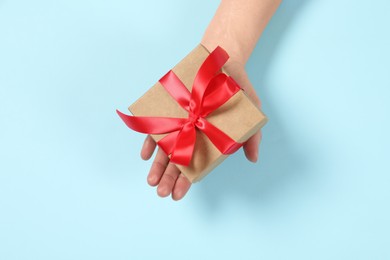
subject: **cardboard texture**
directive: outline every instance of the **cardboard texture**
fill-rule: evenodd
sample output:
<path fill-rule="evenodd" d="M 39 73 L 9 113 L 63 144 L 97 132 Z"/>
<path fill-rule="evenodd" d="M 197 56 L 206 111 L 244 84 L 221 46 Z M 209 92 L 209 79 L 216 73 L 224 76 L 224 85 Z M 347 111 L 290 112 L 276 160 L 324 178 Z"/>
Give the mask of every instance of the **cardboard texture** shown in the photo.
<path fill-rule="evenodd" d="M 244 91 L 240 90 L 233 97 L 220 107 L 207 116 L 206 119 L 224 132 L 237 142 L 245 142 L 267 122 L 267 118 L 255 105 L 249 98 Z M 187 118 L 188 114 L 168 93 L 158 81 L 154 86 L 149 89 L 145 94 L 129 107 L 129 111 L 135 116 L 149 116 L 180 117 Z M 196 142 L 192 159 L 189 166 L 177 165 L 181 172 L 192 182 L 197 182 L 205 176 L 228 156 L 221 153 L 201 131 L 197 130 Z M 203 45 L 199 45 L 172 69 L 190 91 L 196 74 L 205 59 L 209 53 Z M 151 135 L 154 140 L 158 141 L 167 134 L 162 135 Z"/>

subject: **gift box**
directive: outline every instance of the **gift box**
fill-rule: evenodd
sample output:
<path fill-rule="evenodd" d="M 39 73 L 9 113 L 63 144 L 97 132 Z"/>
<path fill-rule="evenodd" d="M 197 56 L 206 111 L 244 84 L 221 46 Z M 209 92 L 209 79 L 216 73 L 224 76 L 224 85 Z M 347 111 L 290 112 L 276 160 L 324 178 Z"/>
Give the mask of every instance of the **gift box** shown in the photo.
<path fill-rule="evenodd" d="M 117 111 L 122 120 L 133 130 L 151 135 L 151 136 L 170 158 L 171 163 L 175 163 L 181 172 L 192 182 L 199 181 L 232 153 L 238 149 L 267 122 L 267 118 L 256 106 L 234 80 L 224 71 L 223 67 L 229 56 L 222 48 L 218 47 L 210 54 L 204 46 L 199 45 L 192 51 L 143 95 L 130 106 L 129 110 L 134 116 L 125 115 Z"/>

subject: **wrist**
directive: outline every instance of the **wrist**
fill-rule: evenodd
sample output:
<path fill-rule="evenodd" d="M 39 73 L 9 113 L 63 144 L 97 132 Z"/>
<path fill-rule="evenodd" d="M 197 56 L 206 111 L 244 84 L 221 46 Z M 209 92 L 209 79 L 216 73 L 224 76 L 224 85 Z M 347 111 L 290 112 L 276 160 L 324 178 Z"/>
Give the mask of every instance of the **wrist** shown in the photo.
<path fill-rule="evenodd" d="M 238 43 L 233 40 L 228 40 L 227 37 L 221 37 L 217 34 L 213 35 L 209 35 L 205 34 L 205 35 L 201 41 L 201 44 L 210 52 L 212 51 L 218 46 L 222 47 L 229 55 L 229 59 L 228 63 L 240 64 L 243 68 L 244 67 L 247 59 L 247 55 L 249 58 L 250 53 L 245 56 L 244 52 Z"/>
<path fill-rule="evenodd" d="M 222 0 L 214 16 L 206 30 L 201 43 L 210 51 L 214 50 L 216 46 L 220 46 L 226 50 L 230 55 L 231 59 L 243 65 L 247 62 L 259 38 L 270 18 L 277 8 L 281 0 L 247 0 L 243 2 L 234 0 Z"/>
<path fill-rule="evenodd" d="M 201 43 L 210 51 L 214 50 L 218 45 L 228 52 L 230 59 L 244 65 L 248 59 L 256 42 L 250 43 L 249 38 L 253 38 L 251 30 L 243 30 L 242 28 L 247 27 L 241 17 L 242 15 L 237 10 L 237 3 L 229 0 L 221 1 L 221 2 L 213 18 L 207 28 L 203 36 Z"/>

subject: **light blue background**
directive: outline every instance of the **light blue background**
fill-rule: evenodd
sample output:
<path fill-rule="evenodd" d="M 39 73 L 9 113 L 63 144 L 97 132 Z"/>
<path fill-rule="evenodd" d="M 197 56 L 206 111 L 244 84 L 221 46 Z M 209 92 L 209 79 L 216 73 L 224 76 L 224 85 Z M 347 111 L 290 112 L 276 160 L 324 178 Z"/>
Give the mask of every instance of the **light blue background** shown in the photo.
<path fill-rule="evenodd" d="M 247 70 L 263 102 L 263 110 L 271 119 L 264 129 L 259 164 L 249 164 L 241 151 L 230 158 L 203 181 L 193 186 L 186 198 L 179 202 L 158 198 L 154 189 L 146 185 L 146 177 L 150 164 L 138 158 L 144 136 L 128 130 L 115 114 L 116 107 L 123 111 L 198 43 L 219 2 L 203 0 L 191 1 L 98 1 L 0 0 L 0 260 L 119 259 L 390 259 L 390 187 L 390 160 L 389 156 L 390 110 L 390 2 L 385 0 L 364 1 L 340 0 L 285 0 L 267 28 L 247 66 Z"/>

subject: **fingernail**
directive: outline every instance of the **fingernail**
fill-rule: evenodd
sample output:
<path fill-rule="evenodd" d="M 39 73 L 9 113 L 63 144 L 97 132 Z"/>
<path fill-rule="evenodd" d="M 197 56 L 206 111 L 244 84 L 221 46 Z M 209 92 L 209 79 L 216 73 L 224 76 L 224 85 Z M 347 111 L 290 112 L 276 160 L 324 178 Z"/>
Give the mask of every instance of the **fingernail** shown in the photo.
<path fill-rule="evenodd" d="M 178 191 L 175 195 L 176 195 L 175 198 L 176 202 L 177 201 L 183 198 L 183 192 L 182 191 Z"/>
<path fill-rule="evenodd" d="M 154 176 L 149 176 L 147 181 L 148 181 L 149 184 L 154 184 L 156 181 L 156 177 Z"/>
<path fill-rule="evenodd" d="M 159 196 L 163 197 L 167 197 L 170 193 L 170 192 L 167 187 L 163 186 L 159 186 L 157 189 L 157 192 Z"/>

